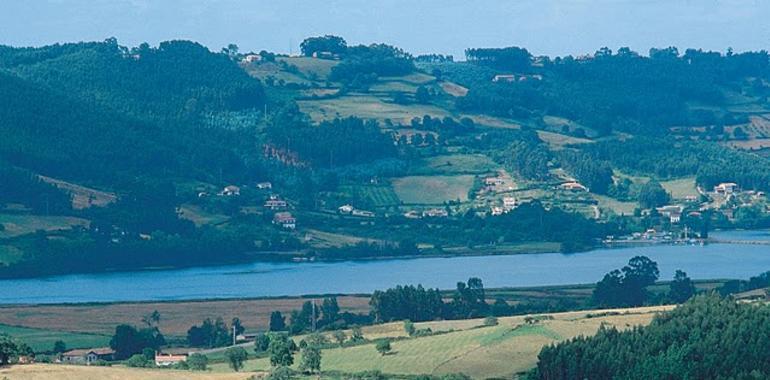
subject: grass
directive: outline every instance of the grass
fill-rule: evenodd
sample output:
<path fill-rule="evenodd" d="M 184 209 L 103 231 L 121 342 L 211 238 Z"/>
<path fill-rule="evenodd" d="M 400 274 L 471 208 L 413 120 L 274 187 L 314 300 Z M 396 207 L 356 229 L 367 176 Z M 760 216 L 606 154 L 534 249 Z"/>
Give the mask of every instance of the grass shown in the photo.
<path fill-rule="evenodd" d="M 211 213 L 196 205 L 188 204 L 183 204 L 180 208 L 180 216 L 185 219 L 192 221 L 198 227 L 205 225 L 215 224 L 220 224 L 225 222 L 230 219 L 227 215 L 221 214 Z"/>
<path fill-rule="evenodd" d="M 24 253 L 22 250 L 16 247 L 8 245 L 0 245 L 0 263 L 9 264 L 13 263 L 19 260 L 23 257 Z"/>
<path fill-rule="evenodd" d="M 254 374 L 246 373 L 214 373 L 168 370 L 146 369 L 119 367 L 80 366 L 48 364 L 35 364 L 33 365 L 19 365 L 0 369 L 0 378 L 10 380 L 32 379 L 37 380 L 247 380 Z"/>
<path fill-rule="evenodd" d="M 598 205 L 600 209 L 609 210 L 618 215 L 633 215 L 634 210 L 640 205 L 636 202 L 626 202 L 615 199 L 604 195 L 592 194 L 593 198 L 594 198 L 598 201 Z"/>
<path fill-rule="evenodd" d="M 314 247 L 319 248 L 324 248 L 341 247 L 350 245 L 354 245 L 360 242 L 379 242 L 378 240 L 365 238 L 354 236 L 317 230 L 309 229 L 306 232 L 305 241 Z"/>
<path fill-rule="evenodd" d="M 537 131 L 539 138 L 548 144 L 551 149 L 555 150 L 559 150 L 563 149 L 566 145 L 578 144 L 591 143 L 594 141 L 587 139 L 574 137 L 552 132 L 544 131 Z"/>
<path fill-rule="evenodd" d="M 39 176 L 40 179 L 45 182 L 53 185 L 67 192 L 72 195 L 72 207 L 75 209 L 82 209 L 94 206 L 101 207 L 105 206 L 117 200 L 116 194 L 110 192 L 102 191 L 44 176 Z"/>
<path fill-rule="evenodd" d="M 695 179 L 696 178 L 692 177 L 685 178 L 665 181 L 661 182 L 661 186 L 668 192 L 671 194 L 672 198 L 677 199 L 683 199 L 689 196 L 698 196 L 698 193 L 696 189 Z"/>
<path fill-rule="evenodd" d="M 64 341 L 68 349 L 81 348 L 103 347 L 109 345 L 110 337 L 106 335 L 75 333 L 52 330 L 0 325 L 0 334 L 7 334 L 18 339 L 31 347 L 36 352 L 45 352 L 51 350 L 55 342 L 58 340 Z"/>
<path fill-rule="evenodd" d="M 467 88 L 452 82 L 444 81 L 439 84 L 443 91 L 452 96 L 457 97 L 462 97 L 466 96 L 469 90 Z"/>
<path fill-rule="evenodd" d="M 416 170 L 418 173 L 433 174 L 480 174 L 494 171 L 500 169 L 499 165 L 486 155 L 478 154 L 453 154 L 451 155 L 445 155 L 435 156 L 423 159 Z"/>
<path fill-rule="evenodd" d="M 297 67 L 301 72 L 307 76 L 311 76 L 315 75 L 318 80 L 326 80 L 331 73 L 331 69 L 339 63 L 340 61 L 320 59 L 309 57 L 282 57 L 277 59 L 277 61 L 284 61 Z"/>
<path fill-rule="evenodd" d="M 393 179 L 393 187 L 400 200 L 408 204 L 442 204 L 446 201 L 452 201 L 456 200 L 465 201 L 468 199 L 468 192 L 473 184 L 474 176 L 470 175 L 458 175 L 454 176 L 412 176 Z"/>
<path fill-rule="evenodd" d="M 349 373 L 376 370 L 396 375 L 442 374 L 462 372 L 474 378 L 509 378 L 518 373 L 527 371 L 535 365 L 538 354 L 544 345 L 581 335 L 592 335 L 603 322 L 623 330 L 635 325 L 648 324 L 656 313 L 671 307 L 612 310 L 611 314 L 590 318 L 586 315 L 590 312 L 574 312 L 551 314 L 552 318 L 533 325 L 525 324 L 523 316 L 500 318 L 498 326 L 482 327 L 482 319 L 417 323 L 416 328 L 430 327 L 434 331 L 447 331 L 443 334 L 392 341 L 392 353 L 383 356 L 376 352 L 373 342 L 362 345 L 325 349 L 322 353 L 322 370 Z M 269 370 L 269 361 L 264 358 L 251 360 L 246 363 L 246 371 Z M 402 323 L 383 324 L 394 331 L 400 329 L 403 337 Z M 213 371 L 228 371 L 226 364 L 214 364 Z M 365 332 L 366 339 L 374 338 Z"/>
<path fill-rule="evenodd" d="M 452 115 L 446 110 L 435 106 L 418 104 L 401 105 L 389 102 L 370 94 L 354 94 L 331 99 L 303 100 L 297 102 L 302 112 L 308 114 L 313 121 L 329 120 L 333 118 L 354 116 L 366 119 L 375 119 L 381 122 L 388 118 L 395 123 L 409 124 L 413 118 L 417 117 L 421 118 L 425 115 L 442 118 Z"/>
<path fill-rule="evenodd" d="M 354 188 L 358 198 L 367 199 L 374 207 L 385 207 L 399 204 L 399 199 L 391 186 L 359 186 Z"/>
<path fill-rule="evenodd" d="M 0 214 L 0 223 L 5 227 L 5 231 L 0 231 L 0 238 L 8 238 L 36 232 L 39 230 L 52 231 L 68 229 L 74 226 L 87 226 L 91 223 L 86 219 L 64 216 L 23 215 L 17 214 Z"/>

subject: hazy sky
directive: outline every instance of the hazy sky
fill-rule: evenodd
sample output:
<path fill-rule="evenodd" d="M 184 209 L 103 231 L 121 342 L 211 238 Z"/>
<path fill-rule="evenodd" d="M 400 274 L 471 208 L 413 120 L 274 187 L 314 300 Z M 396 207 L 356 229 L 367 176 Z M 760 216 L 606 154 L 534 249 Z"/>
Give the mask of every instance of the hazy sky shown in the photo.
<path fill-rule="evenodd" d="M 770 43 L 770 1 L 754 0 L 723 1 L 719 0 L 536 0 L 531 1 L 499 0 L 474 1 L 466 0 L 331 0 L 325 1 L 269 0 L 0 0 L 0 44 L 23 46 L 87 40 L 101 40 L 114 35 L 122 45 L 134 46 L 146 41 L 152 44 L 171 39 L 192 39 L 216 50 L 231 42 L 239 45 L 242 51 L 263 49 L 279 52 L 297 52 L 299 42 L 307 36 L 323 34 L 341 34 L 350 44 L 380 42 L 394 44 L 414 54 L 429 52 L 452 54 L 459 58 L 466 47 L 524 46 L 536 54 L 558 55 L 591 53 L 605 45 L 615 50 L 624 45 L 645 54 L 650 47 L 676 46 L 680 48 L 693 47 L 724 51 L 728 46 L 737 51 L 767 49 Z"/>

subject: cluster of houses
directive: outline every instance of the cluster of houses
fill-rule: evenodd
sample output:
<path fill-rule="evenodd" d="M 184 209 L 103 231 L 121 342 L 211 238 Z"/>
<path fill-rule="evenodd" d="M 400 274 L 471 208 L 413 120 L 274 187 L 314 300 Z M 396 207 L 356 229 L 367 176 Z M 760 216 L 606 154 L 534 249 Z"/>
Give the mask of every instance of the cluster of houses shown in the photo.
<path fill-rule="evenodd" d="M 110 348 L 95 348 L 91 349 L 75 349 L 67 351 L 61 354 L 56 362 L 63 364 L 86 365 L 93 365 L 102 362 L 109 362 L 115 360 L 115 351 Z M 155 365 L 159 367 L 165 367 L 172 366 L 187 360 L 188 353 L 166 353 L 156 352 L 154 357 Z"/>
<path fill-rule="evenodd" d="M 431 218 L 445 218 L 449 216 L 449 212 L 443 208 L 432 208 L 420 211 L 415 210 L 411 210 L 403 214 L 406 218 L 410 219 Z"/>
<path fill-rule="evenodd" d="M 543 76 L 539 74 L 497 74 L 492 78 L 492 82 L 499 83 L 509 83 L 529 81 L 532 80 L 539 81 L 543 79 Z"/>
<path fill-rule="evenodd" d="M 494 216 L 501 215 L 509 212 L 515 208 L 517 204 L 516 198 L 511 196 L 504 196 L 502 202 L 503 200 L 502 206 L 497 205 L 491 207 L 491 214 Z"/>

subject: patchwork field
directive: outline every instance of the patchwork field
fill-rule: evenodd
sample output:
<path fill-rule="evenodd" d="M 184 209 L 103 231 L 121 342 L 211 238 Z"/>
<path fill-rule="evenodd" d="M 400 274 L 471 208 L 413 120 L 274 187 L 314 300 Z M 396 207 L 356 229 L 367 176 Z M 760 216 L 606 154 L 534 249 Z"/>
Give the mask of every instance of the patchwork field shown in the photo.
<path fill-rule="evenodd" d="M 39 230 L 53 231 L 69 229 L 75 226 L 87 226 L 91 223 L 86 219 L 64 216 L 21 215 L 19 214 L 0 214 L 0 224 L 4 225 L 4 230 L 0 232 L 0 238 L 8 238 L 26 234 L 33 233 Z"/>
<path fill-rule="evenodd" d="M 376 351 L 373 343 L 348 347 L 327 349 L 322 351 L 322 367 L 323 371 L 358 372 L 370 370 L 379 370 L 385 373 L 402 375 L 464 373 L 474 378 L 509 378 L 515 374 L 527 371 L 535 365 L 539 351 L 545 345 L 580 335 L 593 335 L 603 323 L 624 329 L 637 325 L 648 324 L 657 313 L 672 307 L 659 307 L 550 314 L 550 318 L 534 324 L 527 324 L 522 316 L 500 318 L 498 326 L 484 327 L 482 319 L 420 323 L 416 324 L 417 329 L 430 327 L 434 331 L 448 331 L 442 334 L 399 340 L 392 342 L 392 353 L 383 356 Z M 383 324 L 382 329 L 389 329 L 389 333 L 380 332 L 379 336 L 405 337 L 401 323 Z M 246 369 L 250 371 L 269 370 L 269 359 L 255 359 L 247 362 Z M 223 364 L 215 364 L 213 370 L 227 372 L 227 367 Z M 372 340 L 376 337 L 365 332 L 365 337 Z"/>
<path fill-rule="evenodd" d="M 365 94 L 354 94 L 332 99 L 302 100 L 297 102 L 302 112 L 307 113 L 313 121 L 318 121 L 354 116 L 365 119 L 375 119 L 381 122 L 388 118 L 395 123 L 408 124 L 415 117 L 421 118 L 425 115 L 441 118 L 452 115 L 444 109 L 435 106 L 415 104 L 403 105 L 387 102 L 378 97 Z"/>
<path fill-rule="evenodd" d="M 72 195 L 72 207 L 75 209 L 82 209 L 94 206 L 102 207 L 116 201 L 117 197 L 114 193 L 98 190 L 60 180 L 44 176 L 38 176 L 43 181 L 51 184 L 61 189 L 66 191 Z"/>
<path fill-rule="evenodd" d="M 52 349 L 55 342 L 58 340 L 64 341 L 68 349 L 81 348 L 103 347 L 109 345 L 110 336 L 105 335 L 93 334 L 73 333 L 50 330 L 0 325 L 0 334 L 7 334 L 16 338 L 22 341 L 31 347 L 35 352 L 44 352 Z"/>
<path fill-rule="evenodd" d="M 474 175 L 458 175 L 456 176 L 413 176 L 397 178 L 392 181 L 393 187 L 400 200 L 408 204 L 433 204 L 437 205 L 442 204 L 447 201 L 455 201 L 453 200 L 467 201 L 468 197 L 468 192 L 472 186 L 474 181 Z"/>

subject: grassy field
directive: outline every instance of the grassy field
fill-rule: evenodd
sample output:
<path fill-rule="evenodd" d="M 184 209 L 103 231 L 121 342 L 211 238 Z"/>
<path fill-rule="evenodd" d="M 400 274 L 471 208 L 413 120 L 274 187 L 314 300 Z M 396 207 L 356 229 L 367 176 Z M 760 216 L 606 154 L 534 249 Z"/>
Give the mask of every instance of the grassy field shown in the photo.
<path fill-rule="evenodd" d="M 591 143 L 594 141 L 587 139 L 574 137 L 562 134 L 552 132 L 544 131 L 537 131 L 539 138 L 547 143 L 551 149 L 556 150 L 563 149 L 566 145 L 577 144 Z"/>
<path fill-rule="evenodd" d="M 102 191 L 71 183 L 56 179 L 44 176 L 39 176 L 40 179 L 61 189 L 66 191 L 72 195 L 72 207 L 75 209 L 82 209 L 94 206 L 103 207 L 117 200 L 116 194 L 109 192 Z"/>
<path fill-rule="evenodd" d="M 481 174 L 497 170 L 501 167 L 487 156 L 480 154 L 454 154 L 450 155 L 445 155 L 435 156 L 423 159 L 419 164 L 415 172 L 423 174 Z"/>
<path fill-rule="evenodd" d="M 640 206 L 637 202 L 623 202 L 607 196 L 595 194 L 592 194 L 593 198 L 598 201 L 598 205 L 601 209 L 605 210 L 609 210 L 618 215 L 633 215 L 634 209 Z"/>
<path fill-rule="evenodd" d="M 648 324 L 657 312 L 670 309 L 670 307 L 653 307 L 655 308 L 622 309 L 587 312 L 575 312 L 551 314 L 551 319 L 535 324 L 525 324 L 523 316 L 500 318 L 497 326 L 483 327 L 483 319 L 418 323 L 417 328 L 429 327 L 434 331 L 449 331 L 443 334 L 399 340 L 392 342 L 392 353 L 384 356 L 377 353 L 373 344 L 327 349 L 322 351 L 322 370 L 353 373 L 369 370 L 379 370 L 385 373 L 406 375 L 455 373 L 462 372 L 474 378 L 509 378 L 515 374 L 527 371 L 535 365 L 540 348 L 548 344 L 580 335 L 592 335 L 604 323 L 623 329 L 638 325 Z M 246 369 L 252 371 L 269 370 L 268 359 L 255 359 L 247 362 Z M 381 325 L 383 330 L 389 329 L 389 336 L 404 336 L 401 323 Z M 213 370 L 227 372 L 226 364 L 215 364 Z M 375 338 L 365 333 L 367 339 Z"/>
<path fill-rule="evenodd" d="M 381 242 L 378 240 L 365 238 L 337 233 L 328 232 L 317 230 L 309 229 L 306 230 L 305 241 L 309 244 L 316 248 L 326 248 L 341 247 L 350 245 L 354 245 L 360 242 Z"/>
<path fill-rule="evenodd" d="M 10 264 L 15 262 L 22 258 L 24 254 L 22 250 L 16 247 L 8 245 L 0 245 L 0 263 Z"/>
<path fill-rule="evenodd" d="M 0 369 L 0 378 L 10 380 L 245 380 L 251 377 L 253 373 L 205 373 L 185 371 L 142 369 L 135 368 L 115 367 L 81 366 L 45 364 L 35 364 L 33 365 L 19 365 Z"/>
<path fill-rule="evenodd" d="M 398 123 L 409 124 L 413 118 L 417 117 L 421 118 L 425 115 L 441 118 L 452 115 L 446 110 L 435 106 L 418 104 L 402 105 L 387 102 L 380 98 L 369 94 L 354 94 L 331 99 L 311 100 L 303 100 L 297 102 L 302 112 L 307 113 L 313 121 L 319 121 L 333 119 L 337 117 L 343 117 L 354 116 L 366 119 L 374 119 L 381 121 L 388 119 Z"/>
<path fill-rule="evenodd" d="M 661 186 L 668 192 L 671 194 L 672 198 L 677 199 L 683 199 L 689 196 L 697 196 L 699 195 L 696 189 L 695 178 L 693 177 L 679 179 L 666 181 L 661 182 Z"/>
<path fill-rule="evenodd" d="M 74 226 L 88 226 L 90 222 L 85 219 L 73 217 L 60 216 L 25 215 L 13 214 L 0 214 L 0 223 L 4 226 L 5 230 L 0 232 L 0 238 L 8 238 L 35 232 L 38 230 L 52 231 L 68 229 Z"/>
<path fill-rule="evenodd" d="M 467 88 L 452 82 L 444 81 L 439 84 L 443 91 L 452 96 L 457 97 L 462 97 L 466 96 L 469 90 Z"/>
<path fill-rule="evenodd" d="M 225 222 L 230 219 L 227 215 L 221 214 L 211 213 L 196 205 L 188 204 L 184 204 L 180 206 L 180 216 L 185 219 L 192 221 L 197 226 L 212 224 L 220 224 Z"/>
<path fill-rule="evenodd" d="M 465 202 L 468 198 L 468 192 L 473 184 L 474 176 L 470 175 L 459 175 L 455 176 L 413 176 L 397 178 L 393 180 L 393 187 L 400 200 L 408 204 L 441 204 L 447 201 L 459 200 Z"/>
<path fill-rule="evenodd" d="M 331 69 L 339 63 L 340 61 L 320 59 L 309 57 L 282 57 L 275 59 L 278 61 L 284 61 L 289 64 L 295 66 L 304 74 L 308 76 L 314 76 L 320 80 L 326 80 L 331 72 Z"/>
<path fill-rule="evenodd" d="M 54 343 L 58 340 L 64 341 L 68 349 L 81 348 L 103 347 L 109 345 L 110 337 L 106 335 L 73 333 L 59 331 L 12 326 L 4 325 L 0 325 L 0 334 L 7 334 L 20 340 L 31 347 L 35 352 L 44 352 L 52 349 Z"/>
<path fill-rule="evenodd" d="M 161 315 L 160 327 L 163 333 L 169 336 L 186 336 L 186 332 L 192 325 L 199 324 L 206 318 L 214 318 L 221 317 L 228 322 L 234 317 L 239 317 L 248 330 L 265 330 L 268 326 L 270 313 L 275 310 L 279 310 L 287 315 L 292 310 L 299 309 L 307 299 L 299 298 L 283 298 L 279 299 L 263 299 L 161 302 L 98 304 L 54 305 L 34 305 L 0 306 L 0 324 L 50 330 L 112 335 L 117 324 L 126 323 L 136 325 L 141 324 L 141 318 L 155 310 L 159 311 Z M 368 312 L 368 297 L 340 296 L 338 300 L 342 311 L 361 312 Z"/>

